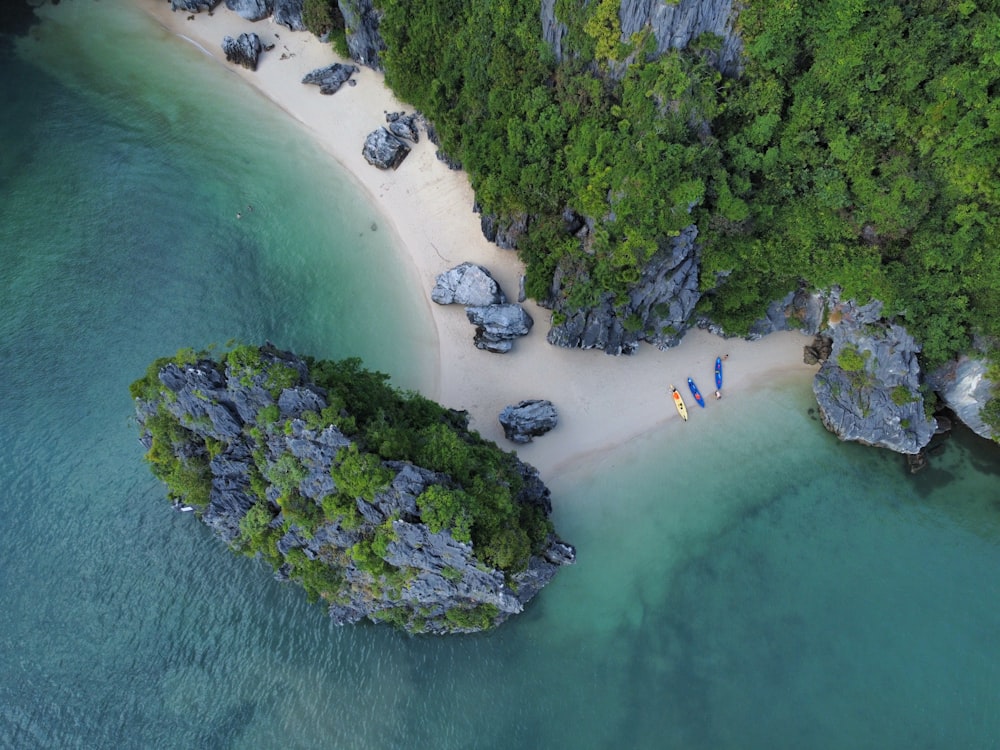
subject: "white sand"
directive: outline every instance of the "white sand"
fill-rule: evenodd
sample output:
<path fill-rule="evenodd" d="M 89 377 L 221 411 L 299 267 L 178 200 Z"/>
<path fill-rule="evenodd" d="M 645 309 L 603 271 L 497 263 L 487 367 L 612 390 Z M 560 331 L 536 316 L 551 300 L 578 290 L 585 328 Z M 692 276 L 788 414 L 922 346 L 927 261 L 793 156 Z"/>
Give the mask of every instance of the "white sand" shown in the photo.
<path fill-rule="evenodd" d="M 472 212 L 473 194 L 465 173 L 452 171 L 436 159 L 434 146 L 423 137 L 397 171 L 384 172 L 368 164 L 360 154 L 365 137 L 385 122 L 384 112 L 414 110 L 396 99 L 384 85 L 382 75 L 365 68 L 355 75 L 356 87 L 345 86 L 333 96 L 322 96 L 316 86 L 300 84 L 303 75 L 338 59 L 330 47 L 308 34 L 292 32 L 269 21 L 249 23 L 219 4 L 213 15 L 173 13 L 165 0 L 134 0 L 177 37 L 200 48 L 213 62 L 228 67 L 242 82 L 289 113 L 360 183 L 391 224 L 405 262 L 412 263 L 413 283 L 424 289 L 439 344 L 439 370 L 424 394 L 450 407 L 469 411 L 473 428 L 538 467 L 544 477 L 566 469 L 598 451 L 607 451 L 655 429 L 677 429 L 682 423 L 667 394 L 669 382 L 681 389 L 692 413 L 683 429 L 695 432 L 723 410 L 729 399 L 745 398 L 752 387 L 778 376 L 810 378 L 815 370 L 802 364 L 803 336 L 795 333 L 776 334 L 754 343 L 719 338 L 702 331 L 690 332 L 678 348 L 662 352 L 646 344 L 632 357 L 610 357 L 601 352 L 558 349 L 545 342 L 550 312 L 529 302 L 524 305 L 536 323 L 530 335 L 516 341 L 512 352 L 502 355 L 477 350 L 472 343 L 474 330 L 460 305 L 442 307 L 429 301 L 436 275 L 466 260 L 487 266 L 511 299 L 516 298 L 522 267 L 515 254 L 487 242 L 481 234 L 478 215 Z M 561 419 L 557 429 L 527 445 L 517 447 L 505 439 L 496 417 L 505 406 L 533 398 L 550 399 Z M 221 49 L 222 37 L 252 31 L 275 49 L 263 53 L 256 73 L 227 63 Z M 724 400 L 714 404 L 713 360 L 726 353 Z M 691 375 L 711 403 L 704 411 L 695 407 L 685 383 Z"/>

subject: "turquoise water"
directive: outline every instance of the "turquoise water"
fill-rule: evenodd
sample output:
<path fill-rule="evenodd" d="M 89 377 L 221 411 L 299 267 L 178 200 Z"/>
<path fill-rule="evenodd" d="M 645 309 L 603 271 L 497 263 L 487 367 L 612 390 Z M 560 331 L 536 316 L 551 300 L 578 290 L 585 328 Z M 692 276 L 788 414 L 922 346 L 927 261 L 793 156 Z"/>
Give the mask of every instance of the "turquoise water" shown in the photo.
<path fill-rule="evenodd" d="M 186 345 L 265 340 L 322 356 L 358 355 L 408 388 L 433 376 L 424 290 L 411 290 L 377 210 L 278 113 L 121 2 L 72 0 L 11 55 L 0 54 L 0 306 L 0 486 L 4 488 L 0 544 L 0 748 L 985 748 L 1000 745 L 1000 645 L 1000 453 L 963 432 L 947 443 L 929 472 L 910 478 L 897 456 L 836 442 L 811 415 L 808 382 L 777 383 L 748 400 L 726 399 L 727 421 L 691 440 L 655 433 L 572 474 L 551 477 L 557 527 L 578 548 L 578 565 L 564 570 L 523 615 L 493 634 L 449 639 L 412 638 L 375 626 L 336 628 L 294 588 L 275 583 L 259 563 L 234 557 L 188 515 L 172 512 L 141 460 L 126 387 L 152 359 Z M 244 120 L 256 125 L 232 138 L 225 129 Z"/>

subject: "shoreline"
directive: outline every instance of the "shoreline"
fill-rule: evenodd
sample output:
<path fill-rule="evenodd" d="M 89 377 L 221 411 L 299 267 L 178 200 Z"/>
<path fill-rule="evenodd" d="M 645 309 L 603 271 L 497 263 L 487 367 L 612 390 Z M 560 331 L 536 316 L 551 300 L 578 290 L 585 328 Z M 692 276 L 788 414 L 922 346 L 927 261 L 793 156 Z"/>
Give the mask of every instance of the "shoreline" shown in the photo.
<path fill-rule="evenodd" d="M 611 357 L 602 352 L 560 349 L 545 342 L 550 312 L 529 300 L 522 304 L 536 322 L 530 334 L 516 341 L 512 352 L 501 355 L 475 349 L 472 329 L 461 305 L 440 306 L 429 299 L 437 275 L 466 260 L 487 267 L 511 300 L 515 298 L 523 268 L 514 251 L 502 250 L 482 237 L 478 215 L 473 212 L 474 195 L 466 173 L 450 170 L 436 158 L 435 149 L 424 133 L 397 171 L 382 171 L 368 164 L 360 154 L 366 135 L 385 123 L 385 112 L 415 110 L 396 99 L 385 85 L 382 74 L 360 66 L 354 87 L 346 85 L 330 97 L 320 94 L 317 86 L 300 84 L 304 74 L 336 61 L 348 63 L 308 32 L 293 32 L 268 20 L 251 23 L 219 5 L 212 15 L 175 12 L 162 0 L 137 0 L 137 4 L 177 40 L 190 45 L 240 78 L 249 88 L 299 122 L 314 141 L 352 176 L 395 234 L 394 244 L 409 277 L 420 286 L 438 342 L 434 368 L 421 391 L 446 406 L 469 412 L 471 428 L 538 468 L 544 480 L 575 467 L 595 456 L 661 429 L 675 429 L 682 424 L 667 394 L 671 382 L 686 395 L 690 413 L 694 404 L 684 385 L 691 375 L 712 402 L 714 357 L 728 354 L 723 400 L 746 397 L 755 387 L 785 377 L 812 377 L 816 369 L 801 363 L 801 352 L 807 338 L 795 332 L 773 334 L 755 342 L 717 337 L 699 329 L 688 332 L 680 346 L 662 352 L 645 343 L 634 356 Z M 528 399 L 550 399 L 560 416 L 555 430 L 523 446 L 507 441 L 497 418 L 504 406 Z M 274 50 L 262 53 L 256 73 L 227 62 L 221 48 L 222 37 L 253 31 Z M 723 412 L 708 407 L 703 414 L 692 414 L 685 428 L 697 432 L 715 420 L 703 419 Z"/>

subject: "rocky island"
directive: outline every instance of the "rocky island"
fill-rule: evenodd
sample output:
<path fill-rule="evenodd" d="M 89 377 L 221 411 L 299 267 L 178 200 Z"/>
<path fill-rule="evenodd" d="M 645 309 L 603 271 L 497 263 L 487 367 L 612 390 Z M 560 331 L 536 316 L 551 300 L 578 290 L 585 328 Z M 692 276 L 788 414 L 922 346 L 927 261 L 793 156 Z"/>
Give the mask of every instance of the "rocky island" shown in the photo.
<path fill-rule="evenodd" d="M 532 467 L 468 430 L 466 413 L 449 410 L 416 394 L 396 392 L 383 374 L 365 371 L 358 360 L 318 361 L 267 347 L 237 346 L 217 359 L 189 350 L 155 361 L 130 388 L 147 460 L 179 508 L 189 509 L 233 550 L 269 561 L 278 579 L 299 582 L 311 600 L 322 600 L 338 625 L 367 620 L 390 623 L 411 633 L 468 633 L 492 628 L 518 612 L 550 581 L 561 566 L 575 561 L 575 550 L 556 536 L 550 519 L 550 493 Z"/>

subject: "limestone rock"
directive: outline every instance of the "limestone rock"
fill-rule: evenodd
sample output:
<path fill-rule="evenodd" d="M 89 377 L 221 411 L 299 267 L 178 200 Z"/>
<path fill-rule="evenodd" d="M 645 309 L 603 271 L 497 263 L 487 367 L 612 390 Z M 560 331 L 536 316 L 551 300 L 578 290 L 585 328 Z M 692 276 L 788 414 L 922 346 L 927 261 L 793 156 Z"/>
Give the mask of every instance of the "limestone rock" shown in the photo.
<path fill-rule="evenodd" d="M 802 289 L 786 294 L 783 299 L 772 302 L 768 307 L 765 317 L 751 325 L 749 338 L 753 340 L 778 331 L 796 330 L 808 335 L 816 335 L 822 324 L 826 301 L 821 294 Z"/>
<path fill-rule="evenodd" d="M 406 114 L 405 112 L 391 112 L 386 114 L 386 119 L 390 132 L 400 138 L 406 139 L 415 143 L 419 142 L 419 125 L 421 118 L 419 114 L 415 113 Z"/>
<path fill-rule="evenodd" d="M 556 410 L 550 400 L 524 400 L 515 405 L 507 405 L 499 415 L 499 421 L 504 429 L 505 437 L 515 443 L 530 443 L 534 437 L 540 436 L 555 428 L 558 423 L 558 416 Z"/>
<path fill-rule="evenodd" d="M 171 7 L 172 11 L 180 10 L 187 13 L 198 13 L 202 11 L 206 11 L 210 12 L 219 4 L 220 0 L 171 0 Z"/>
<path fill-rule="evenodd" d="M 371 164 L 381 169 L 396 169 L 409 153 L 410 149 L 402 140 L 393 135 L 384 127 L 381 127 L 369 134 L 365 142 L 362 153 L 365 159 Z"/>
<path fill-rule="evenodd" d="M 677 345 L 690 324 L 690 319 L 701 294 L 699 288 L 700 250 L 696 242 L 697 228 L 692 224 L 654 254 L 643 268 L 639 280 L 630 287 L 628 302 L 621 304 L 610 294 L 603 295 L 594 307 L 577 310 L 561 310 L 559 301 L 564 273 L 570 273 L 558 267 L 554 276 L 552 294 L 554 307 L 564 315 L 564 320 L 550 329 L 546 339 L 553 345 L 571 348 L 600 349 L 611 355 L 634 353 L 643 339 L 661 349 Z"/>
<path fill-rule="evenodd" d="M 881 320 L 881 303 L 876 301 L 860 308 L 851 302 L 836 304 L 831 316 L 832 353 L 817 373 L 813 386 L 824 425 L 842 439 L 885 448 L 904 454 L 917 454 L 928 444 L 936 429 L 935 420 L 925 415 L 917 353 L 921 349 L 903 327 Z"/>
<path fill-rule="evenodd" d="M 262 45 L 259 36 L 255 33 L 242 33 L 236 38 L 226 35 L 222 43 L 222 48 L 226 56 L 227 61 L 240 65 L 251 70 L 256 71 L 260 54 L 262 50 Z"/>
<path fill-rule="evenodd" d="M 977 434 L 988 439 L 997 439 L 998 435 L 984 422 L 980 414 L 983 407 L 990 398 L 996 386 L 987 376 L 989 366 L 986 359 L 964 355 L 956 360 L 940 367 L 928 375 L 928 381 L 944 402 L 962 422 Z"/>
<path fill-rule="evenodd" d="M 282 25 L 293 31 L 307 31 L 306 27 L 302 17 L 304 4 L 304 0 L 274 0 L 273 21 L 278 24 Z"/>
<path fill-rule="evenodd" d="M 381 12 L 374 7 L 373 0 L 337 0 L 345 23 L 347 45 L 352 59 L 361 64 L 376 70 L 382 71 L 381 53 L 386 49 L 386 45 L 379 32 L 379 28 L 382 16 Z"/>
<path fill-rule="evenodd" d="M 474 341 L 477 348 L 497 353 L 505 353 L 511 350 L 514 340 L 529 333 L 533 325 L 533 320 L 520 304 L 508 303 L 483 306 L 470 306 L 465 308 L 466 314 L 470 322 L 477 327 Z"/>
<path fill-rule="evenodd" d="M 337 92 L 342 86 L 350 81 L 352 76 L 359 71 L 358 66 L 351 64 L 333 63 L 325 67 L 313 70 L 305 75 L 302 80 L 302 84 L 313 84 L 319 86 L 321 94 L 331 95 Z"/>
<path fill-rule="evenodd" d="M 507 299 L 499 285 L 485 267 L 469 262 L 465 262 L 437 276 L 435 285 L 431 293 L 432 300 L 439 304 L 458 304 L 476 307 L 507 303 Z"/>
<path fill-rule="evenodd" d="M 206 466 L 211 485 L 207 502 L 195 514 L 225 542 L 238 548 L 245 543 L 241 522 L 251 510 L 265 505 L 272 515 L 267 527 L 280 557 L 275 563 L 275 579 L 294 580 L 302 557 L 329 569 L 329 615 L 338 624 L 388 619 L 415 633 L 471 632 L 496 625 L 519 612 L 562 566 L 575 562 L 575 549 L 550 533 L 542 550 L 530 556 L 524 569 L 504 572 L 484 564 L 471 541 L 457 539 L 448 528 L 434 532 L 422 519 L 421 497 L 430 487 L 462 489 L 453 477 L 404 461 L 381 461 L 391 479 L 369 499 L 355 498 L 357 518 L 342 525 L 345 516 L 327 513 L 325 501 L 338 495 L 334 469 L 352 442 L 334 423 L 316 427 L 316 415 L 328 407 L 324 393 L 311 379 L 306 361 L 270 346 L 259 349 L 259 358 L 230 358 L 225 366 L 207 359 L 181 364 L 174 360 L 159 367 L 157 397 L 136 400 L 136 415 L 147 450 L 154 443 L 147 422 L 166 409 L 179 423 L 171 433 L 175 457 L 190 469 Z M 389 525 L 391 529 L 381 560 L 406 581 L 405 586 L 389 586 L 353 557 L 360 542 L 369 542 Z M 550 494 L 534 468 L 517 460 L 514 503 L 551 513 Z M 290 465 L 296 470 L 294 487 L 278 488 Z M 298 514 L 286 516 L 289 492 L 297 498 Z M 312 506 L 324 508 L 320 517 L 301 510 Z M 311 517 L 316 525 L 306 530 L 297 524 Z M 275 406 L 282 416 L 274 420 Z"/>
<path fill-rule="evenodd" d="M 228 9 L 248 21 L 255 22 L 271 16 L 274 10 L 274 0 L 225 0 L 225 4 Z"/>

